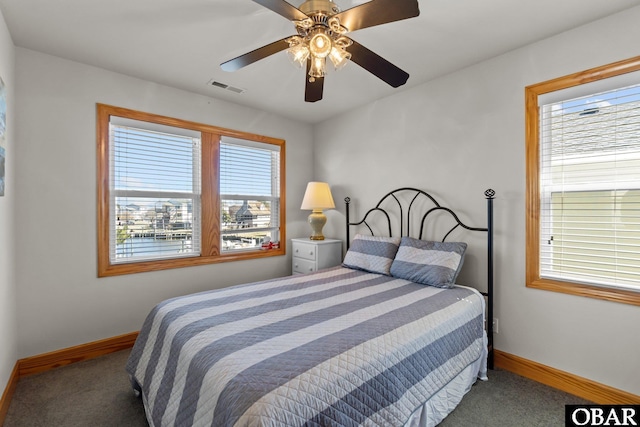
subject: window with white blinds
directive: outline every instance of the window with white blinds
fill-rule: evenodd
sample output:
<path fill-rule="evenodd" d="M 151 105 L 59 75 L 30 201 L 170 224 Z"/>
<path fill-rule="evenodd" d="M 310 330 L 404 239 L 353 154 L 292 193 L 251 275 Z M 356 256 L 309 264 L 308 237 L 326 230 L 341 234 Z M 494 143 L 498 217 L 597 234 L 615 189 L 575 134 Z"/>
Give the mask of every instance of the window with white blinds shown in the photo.
<path fill-rule="evenodd" d="M 539 130 L 540 241 L 539 246 L 539 259 L 540 277 L 550 279 L 598 286 L 640 291 L 640 83 L 572 98 L 555 100 L 540 105 Z"/>
<path fill-rule="evenodd" d="M 110 124 L 110 188 L 111 200 L 110 261 L 116 263 L 200 255 L 200 163 L 201 143 L 199 133 L 139 121 L 118 119 Z"/>
<path fill-rule="evenodd" d="M 220 144 L 220 188 L 221 210 L 221 251 L 238 251 L 260 247 L 264 244 L 279 242 L 280 194 L 280 146 L 222 136 Z"/>
<path fill-rule="evenodd" d="M 285 140 L 101 104 L 97 104 L 98 277 L 285 255 L 287 246 L 276 244 L 286 238 L 285 215 L 280 202 L 285 199 Z"/>

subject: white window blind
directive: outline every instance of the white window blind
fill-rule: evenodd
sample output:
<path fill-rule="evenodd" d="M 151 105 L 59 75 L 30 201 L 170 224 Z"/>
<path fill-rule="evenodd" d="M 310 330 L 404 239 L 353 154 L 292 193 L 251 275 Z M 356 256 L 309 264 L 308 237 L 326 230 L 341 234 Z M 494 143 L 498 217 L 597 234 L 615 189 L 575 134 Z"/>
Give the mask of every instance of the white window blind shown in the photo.
<path fill-rule="evenodd" d="M 221 226 L 221 247 L 223 252 L 260 248 L 263 243 L 279 241 L 280 195 L 280 147 L 275 145 L 222 136 L 220 147 L 220 172 Z"/>
<path fill-rule="evenodd" d="M 580 97 L 549 102 L 540 107 L 540 185 L 541 207 L 540 276 L 545 278 L 640 291 L 640 84 L 625 87 Z"/>
<path fill-rule="evenodd" d="M 110 177 L 111 217 L 110 232 L 110 263 L 136 262 L 144 260 L 200 255 L 200 154 L 201 150 L 199 133 L 182 129 L 125 119 L 113 118 L 110 125 Z"/>

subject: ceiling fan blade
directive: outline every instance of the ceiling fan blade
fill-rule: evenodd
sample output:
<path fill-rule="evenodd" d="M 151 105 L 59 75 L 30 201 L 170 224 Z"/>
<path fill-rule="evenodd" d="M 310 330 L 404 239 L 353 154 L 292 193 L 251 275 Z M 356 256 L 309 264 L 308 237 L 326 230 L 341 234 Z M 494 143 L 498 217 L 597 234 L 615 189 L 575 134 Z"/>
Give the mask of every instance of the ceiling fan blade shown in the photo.
<path fill-rule="evenodd" d="M 221 64 L 221 68 L 225 71 L 235 71 L 278 52 L 285 50 L 289 48 L 289 43 L 285 41 L 290 37 L 287 37 L 257 49 L 225 62 Z"/>
<path fill-rule="evenodd" d="M 348 29 L 350 32 L 365 28 L 419 16 L 418 0 L 372 0 L 368 2 L 344 11 L 335 15 L 340 21 L 341 25 Z"/>
<path fill-rule="evenodd" d="M 352 54 L 351 60 L 360 66 L 373 74 L 393 87 L 398 87 L 405 84 L 409 77 L 409 74 L 355 41 L 351 40 L 353 44 L 346 49 Z"/>
<path fill-rule="evenodd" d="M 291 21 L 301 20 L 308 19 L 308 16 L 285 0 L 252 0 L 255 2 L 279 14 L 287 19 Z"/>
<path fill-rule="evenodd" d="M 306 80 L 305 93 L 305 102 L 315 102 L 321 100 L 323 96 L 324 77 L 317 78 L 316 77 L 314 81 L 310 81 L 310 76 L 308 75 L 311 65 L 311 61 L 307 61 L 307 71 L 305 75 Z"/>

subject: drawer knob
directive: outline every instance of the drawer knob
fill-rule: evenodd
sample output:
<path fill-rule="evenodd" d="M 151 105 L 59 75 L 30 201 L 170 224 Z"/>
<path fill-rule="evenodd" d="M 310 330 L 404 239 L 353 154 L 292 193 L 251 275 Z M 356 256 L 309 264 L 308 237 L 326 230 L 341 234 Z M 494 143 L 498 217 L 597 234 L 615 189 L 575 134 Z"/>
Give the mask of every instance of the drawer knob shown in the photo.
<path fill-rule="evenodd" d="M 309 270 L 310 272 L 313 271 L 313 267 L 309 267 Z"/>
<path fill-rule="evenodd" d="M 313 251 L 309 251 L 309 255 L 313 255 L 314 254 Z"/>

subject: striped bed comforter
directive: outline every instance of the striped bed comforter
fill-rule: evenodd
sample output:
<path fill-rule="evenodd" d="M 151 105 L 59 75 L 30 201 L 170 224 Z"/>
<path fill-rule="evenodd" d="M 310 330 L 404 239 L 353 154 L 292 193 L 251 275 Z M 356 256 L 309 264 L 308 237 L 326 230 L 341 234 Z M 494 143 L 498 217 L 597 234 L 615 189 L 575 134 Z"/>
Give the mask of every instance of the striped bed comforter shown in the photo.
<path fill-rule="evenodd" d="M 154 308 L 145 321 L 126 367 L 134 388 L 142 397 L 150 426 L 357 426 L 403 426 L 411 414 L 467 366 L 486 356 L 483 326 L 484 301 L 476 291 L 468 288 L 438 289 L 387 276 L 339 267 L 307 275 L 299 275 L 205 292 L 164 301 Z"/>

